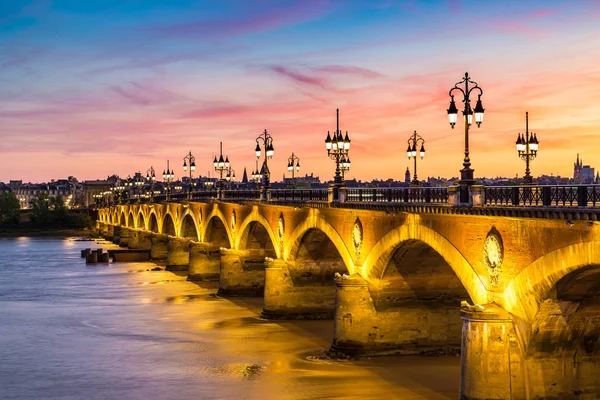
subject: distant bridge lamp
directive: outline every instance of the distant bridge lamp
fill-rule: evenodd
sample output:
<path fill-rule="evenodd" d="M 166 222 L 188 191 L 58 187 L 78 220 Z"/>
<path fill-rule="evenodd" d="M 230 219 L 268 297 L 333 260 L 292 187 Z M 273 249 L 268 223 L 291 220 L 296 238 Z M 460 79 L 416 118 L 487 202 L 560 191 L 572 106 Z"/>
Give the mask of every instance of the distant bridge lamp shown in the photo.
<path fill-rule="evenodd" d="M 336 130 L 334 133 L 332 138 L 329 131 L 325 140 L 326 148 L 328 156 L 336 162 L 336 167 L 333 186 L 333 201 L 339 201 L 339 189 L 345 186 L 344 174 L 350 169 L 351 163 L 349 156 L 349 151 L 351 142 L 347 130 L 344 138 L 342 132 L 339 128 L 339 109 L 336 109 Z"/>
<path fill-rule="evenodd" d="M 451 100 L 449 107 L 447 110 L 449 122 L 453 129 L 456 124 L 458 115 L 458 111 L 454 99 L 454 91 L 462 92 L 464 107 L 462 111 L 465 125 L 465 154 L 463 162 L 463 169 L 460 170 L 461 174 L 461 178 L 459 182 L 460 190 L 460 203 L 469 203 L 469 189 L 475 182 L 473 175 L 474 171 L 471 168 L 469 153 L 469 128 L 473 121 L 473 115 L 475 118 L 475 122 L 479 128 L 483 121 L 484 111 L 481 100 L 483 92 L 476 82 L 472 81 L 468 74 L 469 73 L 465 73 L 465 77 L 460 82 L 456 83 L 449 93 Z M 478 98 L 474 109 L 471 108 L 471 103 L 470 96 L 473 91 L 478 91 Z"/>
<path fill-rule="evenodd" d="M 217 185 L 217 198 L 222 201 L 223 197 L 224 183 L 224 178 L 223 176 L 224 172 L 228 171 L 230 167 L 230 163 L 228 157 L 228 156 L 223 157 L 222 150 L 222 142 L 220 142 L 220 154 L 219 159 L 215 155 L 213 162 L 214 170 L 219 173 L 219 179 Z"/>
<path fill-rule="evenodd" d="M 192 193 L 193 188 L 192 187 L 193 184 L 192 179 L 192 174 L 195 169 L 196 169 L 195 158 L 192 154 L 190 150 L 188 154 L 183 158 L 184 162 L 183 166 L 184 172 L 188 170 L 188 162 L 189 164 L 189 181 L 188 198 L 191 199 Z"/>
<path fill-rule="evenodd" d="M 259 187 L 259 183 L 262 178 L 262 176 L 259 169 L 258 168 L 258 158 L 256 161 L 256 170 L 252 171 L 251 178 L 253 182 L 254 180 L 257 190 Z"/>
<path fill-rule="evenodd" d="M 532 176 L 530 174 L 530 162 L 536 158 L 539 144 L 536 133 L 530 133 L 528 130 L 528 112 L 526 112 L 526 131 L 525 135 L 518 133 L 516 144 L 517 151 L 520 158 L 526 162 L 526 168 L 524 178 L 524 184 L 532 184 L 533 182 Z"/>
<path fill-rule="evenodd" d="M 293 153 L 292 154 L 288 159 L 288 163 L 287 168 L 290 173 L 291 171 L 292 177 L 292 188 L 296 190 L 296 184 L 295 171 L 299 172 L 300 168 L 299 158 Z"/>
<path fill-rule="evenodd" d="M 273 139 L 271 135 L 267 133 L 266 128 L 263 133 L 256 138 L 256 145 L 255 152 L 258 160 L 261 156 L 261 147 L 260 142 L 262 142 L 262 146 L 265 152 L 263 164 L 260 173 L 262 175 L 263 185 L 261 197 L 261 200 L 266 201 L 268 200 L 268 190 L 270 187 L 270 171 L 268 167 L 268 159 L 272 158 L 274 154 Z"/>
<path fill-rule="evenodd" d="M 166 188 L 166 201 L 168 202 L 170 198 L 171 184 L 175 176 L 173 170 L 170 170 L 169 164 L 169 160 L 167 160 L 167 167 L 166 172 L 164 169 L 162 175 L 167 187 Z"/>
<path fill-rule="evenodd" d="M 225 178 L 229 185 L 230 190 L 231 189 L 236 177 L 235 174 L 235 170 L 232 169 L 230 165 Z"/>
<path fill-rule="evenodd" d="M 150 201 L 151 203 L 154 195 L 154 183 L 156 179 L 155 171 L 153 167 L 152 166 L 147 170 L 146 175 L 146 179 L 150 184 Z"/>
<path fill-rule="evenodd" d="M 137 198 L 137 202 L 139 202 L 141 201 L 142 193 L 142 187 L 144 183 L 143 178 L 141 174 L 141 172 L 140 172 L 135 176 L 134 181 L 134 183 L 137 188 L 137 194 L 138 192 Z"/>
<path fill-rule="evenodd" d="M 425 140 L 415 131 L 409 138 L 407 142 L 408 143 L 407 154 L 409 160 L 414 159 L 414 177 L 412 183 L 414 186 L 418 186 L 420 183 L 417 176 L 417 150 L 419 143 L 420 145 L 419 155 L 422 161 L 425 155 L 425 150 L 424 146 Z"/>

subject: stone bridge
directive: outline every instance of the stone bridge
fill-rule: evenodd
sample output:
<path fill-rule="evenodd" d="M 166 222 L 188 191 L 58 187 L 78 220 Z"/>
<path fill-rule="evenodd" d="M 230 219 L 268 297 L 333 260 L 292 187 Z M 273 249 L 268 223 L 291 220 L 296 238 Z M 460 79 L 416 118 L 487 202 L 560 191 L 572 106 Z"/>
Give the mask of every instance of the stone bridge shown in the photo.
<path fill-rule="evenodd" d="M 220 296 L 264 296 L 263 318 L 334 318 L 333 350 L 351 354 L 433 354 L 462 351 L 461 399 L 569 399 L 598 398 L 600 391 L 600 224 L 595 221 L 452 213 L 433 207 L 414 212 L 300 207 L 266 204 L 239 204 L 220 202 L 116 205 L 98 210 L 98 228 L 102 234 L 132 249 L 150 249 L 152 259 L 166 261 L 167 269 L 187 271 L 189 280 L 218 280 Z"/>

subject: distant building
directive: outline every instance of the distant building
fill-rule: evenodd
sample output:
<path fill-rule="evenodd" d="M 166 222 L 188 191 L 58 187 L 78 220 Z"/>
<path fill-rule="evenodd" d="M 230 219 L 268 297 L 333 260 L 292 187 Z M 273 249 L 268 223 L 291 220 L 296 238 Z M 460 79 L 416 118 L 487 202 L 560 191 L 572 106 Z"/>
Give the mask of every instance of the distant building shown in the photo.
<path fill-rule="evenodd" d="M 579 154 L 577 154 L 577 158 L 574 166 L 573 181 L 577 183 L 589 184 L 593 184 L 596 179 L 595 169 L 589 165 L 583 165 L 583 161 L 579 158 Z"/>
<path fill-rule="evenodd" d="M 410 183 L 411 181 L 411 176 L 408 166 L 405 173 L 405 183 Z"/>

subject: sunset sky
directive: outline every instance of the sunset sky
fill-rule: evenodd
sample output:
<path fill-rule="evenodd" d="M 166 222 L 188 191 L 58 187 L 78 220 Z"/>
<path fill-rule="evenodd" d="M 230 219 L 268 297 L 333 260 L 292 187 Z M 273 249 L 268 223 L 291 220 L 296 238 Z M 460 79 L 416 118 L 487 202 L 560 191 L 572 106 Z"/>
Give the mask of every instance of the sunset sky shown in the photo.
<path fill-rule="evenodd" d="M 255 168 L 255 138 L 266 128 L 274 139 L 275 156 L 271 161 L 272 179 L 280 181 L 292 151 L 300 158 L 301 174 L 313 173 L 325 181 L 333 176 L 334 162 L 327 157 L 324 141 L 328 130 L 335 131 L 335 108 L 340 108 L 342 129 L 350 134 L 352 168 L 346 177 L 361 179 L 402 179 L 409 162 L 406 157 L 407 138 L 415 130 L 425 138 L 426 157 L 419 165 L 419 176 L 459 176 L 464 152 L 464 126 L 461 119 L 454 130 L 447 123 L 448 91 L 468 72 L 483 89 L 484 124 L 470 129 L 471 159 L 476 176 L 522 176 L 525 163 L 518 158 L 514 143 L 518 132 L 525 132 L 525 111 L 529 111 L 531 128 L 541 142 L 531 174 L 573 175 L 573 163 L 578 152 L 585 163 L 600 169 L 600 1 L 442 0 L 296 0 L 17 0 L 0 2 L 0 182 L 15 179 L 38 182 L 74 176 L 80 180 L 132 175 L 153 166 L 161 175 L 168 158 L 178 178 L 183 174 L 182 159 L 190 149 L 196 158 L 197 172 L 206 176 L 221 140 L 238 178 Z"/>

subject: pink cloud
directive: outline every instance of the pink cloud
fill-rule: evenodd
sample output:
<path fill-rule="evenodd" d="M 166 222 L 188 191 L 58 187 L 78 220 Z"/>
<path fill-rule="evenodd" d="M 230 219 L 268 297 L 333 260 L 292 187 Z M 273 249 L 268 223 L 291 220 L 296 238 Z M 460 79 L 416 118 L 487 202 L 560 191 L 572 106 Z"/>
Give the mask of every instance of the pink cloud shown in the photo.
<path fill-rule="evenodd" d="M 497 22 L 492 22 L 492 26 L 493 25 L 503 32 L 510 33 L 514 33 L 530 35 L 539 35 L 544 32 L 538 29 L 528 27 L 522 24 L 516 23 L 505 22 L 495 21 Z"/>
<path fill-rule="evenodd" d="M 460 12 L 460 0 L 448 0 L 449 7 L 452 14 L 456 14 Z"/>
<path fill-rule="evenodd" d="M 320 67 L 312 69 L 316 72 L 354 75 L 366 78 L 376 78 L 383 77 L 383 75 L 375 71 L 369 69 L 357 67 L 337 65 L 331 65 L 329 66 Z"/>
<path fill-rule="evenodd" d="M 281 66 L 272 66 L 271 70 L 284 77 L 292 80 L 297 83 L 303 84 L 307 84 L 313 86 L 317 86 L 323 89 L 327 89 L 330 83 L 324 78 L 313 77 L 297 72 L 285 67 Z"/>
<path fill-rule="evenodd" d="M 295 2 L 288 6 L 276 6 L 262 12 L 251 14 L 244 18 L 221 20 L 190 22 L 165 26 L 149 27 L 146 31 L 154 32 L 163 37 L 192 38 L 202 37 L 203 39 L 207 37 L 234 36 L 258 33 L 263 33 L 321 18 L 330 12 L 333 7 L 330 0 L 316 0 L 310 2 L 310 7 L 303 1 Z"/>
<path fill-rule="evenodd" d="M 553 10 L 539 10 L 533 14 L 533 16 L 539 18 L 548 16 L 553 14 L 556 12 Z"/>
<path fill-rule="evenodd" d="M 110 86 L 111 90 L 123 98 L 134 104 L 144 106 L 162 104 L 183 100 L 187 100 L 187 98 L 178 94 L 160 87 L 154 84 L 142 83 L 132 81 L 125 85 Z"/>

